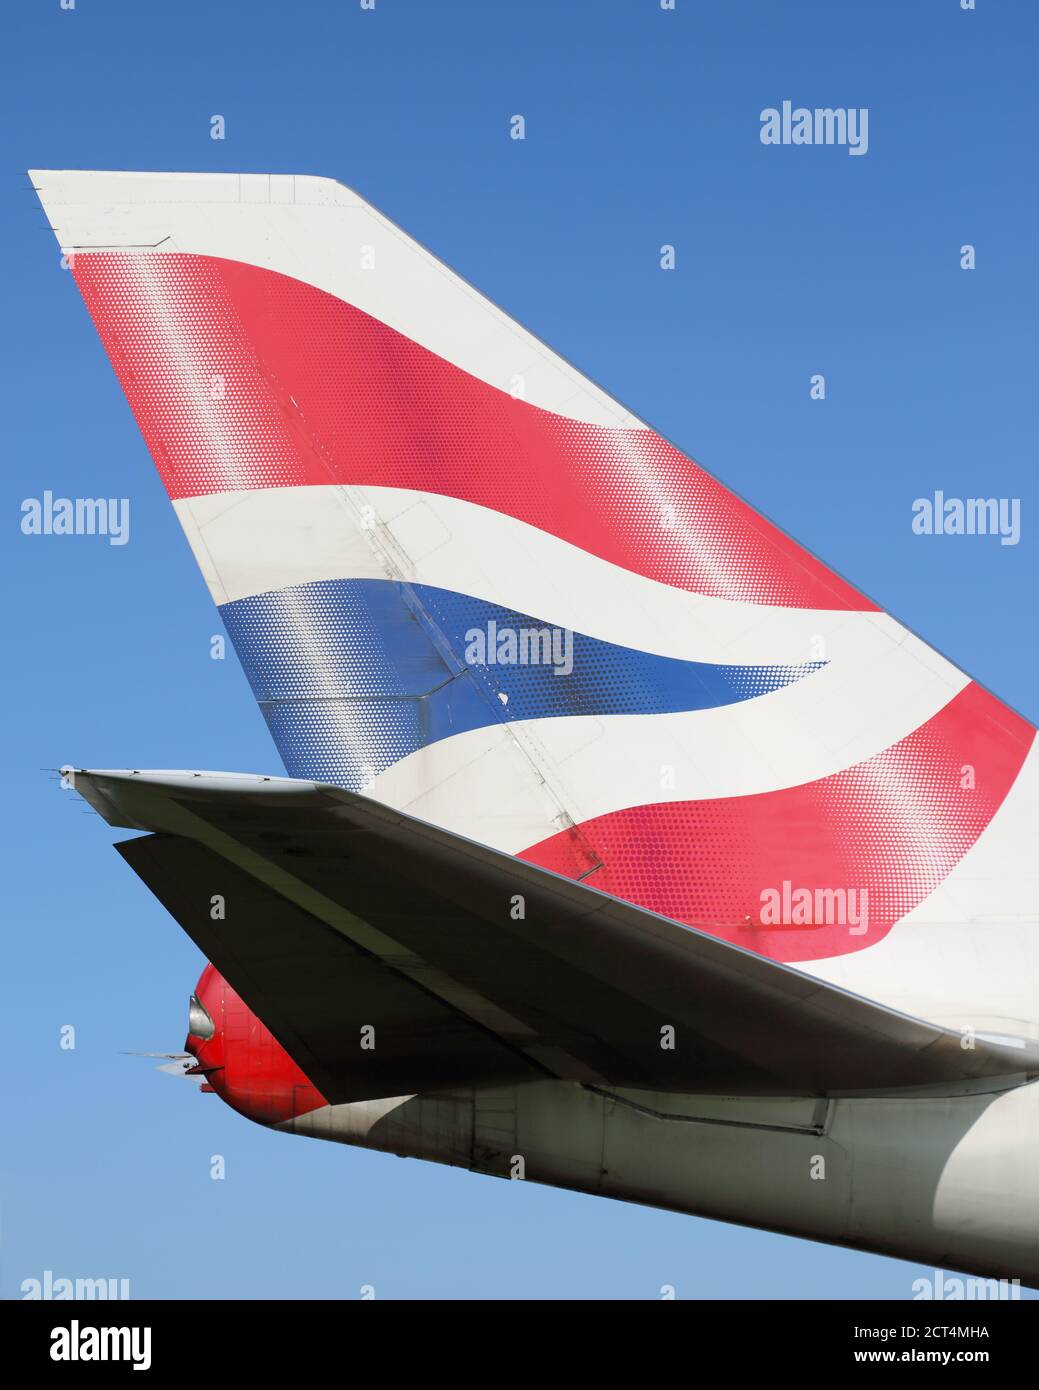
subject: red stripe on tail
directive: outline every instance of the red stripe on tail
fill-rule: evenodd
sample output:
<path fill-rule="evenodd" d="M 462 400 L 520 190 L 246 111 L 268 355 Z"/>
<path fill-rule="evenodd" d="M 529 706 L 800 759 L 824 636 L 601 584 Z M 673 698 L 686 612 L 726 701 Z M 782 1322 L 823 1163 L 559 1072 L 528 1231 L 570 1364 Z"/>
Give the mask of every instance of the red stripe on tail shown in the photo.
<path fill-rule="evenodd" d="M 873 605 L 652 431 L 587 425 L 538 408 L 481 381 L 349 304 L 302 282 L 250 265 L 202 256 L 93 252 L 75 256 L 74 273 L 171 498 L 250 488 L 337 483 L 414 489 L 459 498 L 519 519 L 627 570 L 703 595 L 762 604 L 825 609 L 873 609 Z"/>
<path fill-rule="evenodd" d="M 759 795 L 647 805 L 613 812 L 580 824 L 581 835 L 597 852 L 605 865 L 587 878 L 588 885 L 777 960 L 806 962 L 859 950 L 884 938 L 892 924 L 924 900 L 972 847 L 1009 792 L 1035 736 L 1034 728 L 973 683 L 915 732 L 883 752 L 837 774 L 806 784 Z M 831 920 L 798 927 L 797 918 L 772 931 L 761 925 L 763 894 L 788 896 L 807 889 L 814 904 L 829 905 L 831 890 L 854 890 L 856 910 L 868 893 L 868 930 L 853 931 L 854 922 Z M 518 857 L 568 876 L 575 874 L 570 832 L 562 832 L 529 848 Z"/>

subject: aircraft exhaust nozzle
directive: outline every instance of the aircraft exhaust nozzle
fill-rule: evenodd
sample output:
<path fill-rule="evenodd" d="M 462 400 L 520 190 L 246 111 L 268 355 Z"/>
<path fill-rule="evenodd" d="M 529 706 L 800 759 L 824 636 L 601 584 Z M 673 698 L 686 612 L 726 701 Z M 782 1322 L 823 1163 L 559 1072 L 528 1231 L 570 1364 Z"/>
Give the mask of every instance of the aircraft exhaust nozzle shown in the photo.
<path fill-rule="evenodd" d="M 215 1092 L 236 1111 L 261 1124 L 276 1125 L 328 1103 L 260 1019 L 210 963 L 204 971 L 189 1001 L 187 1051 L 195 1060 L 189 1075 L 203 1081 L 202 1090 Z"/>
<path fill-rule="evenodd" d="M 199 999 L 196 993 L 192 993 L 189 1000 L 188 1021 L 188 1028 L 189 1038 L 194 1037 L 207 1042 L 214 1036 L 216 1029 L 212 1018 Z"/>

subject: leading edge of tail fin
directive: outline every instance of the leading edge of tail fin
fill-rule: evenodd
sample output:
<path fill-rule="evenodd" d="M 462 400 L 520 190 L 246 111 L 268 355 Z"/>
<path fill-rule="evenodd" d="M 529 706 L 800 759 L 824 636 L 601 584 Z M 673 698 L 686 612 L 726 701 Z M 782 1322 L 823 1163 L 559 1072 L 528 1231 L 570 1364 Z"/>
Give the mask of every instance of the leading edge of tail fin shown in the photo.
<path fill-rule="evenodd" d="M 1002 913 L 1021 920 L 1036 901 L 1027 848 L 1036 819 L 1031 728 L 597 388 L 347 188 L 330 180 L 286 175 L 190 175 L 34 171 L 30 173 L 291 775 L 335 783 L 781 960 L 810 961 L 871 946 L 951 882 L 981 841 L 1001 844 Z M 957 921 L 974 910 L 953 890 L 942 899 Z"/>

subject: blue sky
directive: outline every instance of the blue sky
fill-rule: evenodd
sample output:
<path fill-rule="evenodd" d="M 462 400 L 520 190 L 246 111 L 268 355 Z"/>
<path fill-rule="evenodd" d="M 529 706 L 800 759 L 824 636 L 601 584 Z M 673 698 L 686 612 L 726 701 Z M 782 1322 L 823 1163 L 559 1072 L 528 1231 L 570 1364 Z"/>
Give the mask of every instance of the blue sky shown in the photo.
<path fill-rule="evenodd" d="M 1029 718 L 1039 717 L 1034 605 L 1039 566 L 1031 532 L 1036 438 L 1034 59 L 1039 13 L 1029 0 L 859 3 L 683 0 L 668 14 L 653 0 L 505 5 L 379 0 L 371 14 L 349 0 L 290 7 L 267 0 L 142 5 L 139 0 L 9 0 L 4 13 L 2 260 L 8 331 L 0 342 L 9 434 L 2 480 L 8 627 L 4 836 L 10 855 L 6 908 L 0 1293 L 43 1273 L 130 1278 L 136 1297 L 357 1296 L 362 1284 L 390 1296 L 653 1297 L 668 1283 L 683 1297 L 908 1297 L 918 1270 L 910 1264 L 269 1133 L 122 1051 L 180 1049 L 188 995 L 203 964 L 197 951 L 109 847 L 115 835 L 43 769 L 61 764 L 282 770 L 238 664 L 208 658 L 217 618 L 107 360 L 23 172 L 28 167 L 272 171 L 325 174 L 347 182 L 632 409 Z M 20 535 L 20 502 L 43 493 L 132 498 L 132 543 Z M 1021 542 L 913 535 L 911 502 L 934 491 L 1021 498 Z M 761 146 L 758 113 L 782 103 L 870 108 L 870 152 Z M 658 247 L 677 246 L 676 272 L 658 270 Z M 526 115 L 527 140 L 508 139 L 509 116 Z M 826 402 L 809 400 L 809 377 L 826 375 Z M 977 246 L 977 270 L 960 270 L 959 247 Z M 75 1052 L 57 1046 L 63 1024 L 77 1028 Z M 214 1153 L 226 1157 L 226 1181 L 208 1177 Z M 215 113 L 226 117 L 226 141 L 208 138 Z"/>

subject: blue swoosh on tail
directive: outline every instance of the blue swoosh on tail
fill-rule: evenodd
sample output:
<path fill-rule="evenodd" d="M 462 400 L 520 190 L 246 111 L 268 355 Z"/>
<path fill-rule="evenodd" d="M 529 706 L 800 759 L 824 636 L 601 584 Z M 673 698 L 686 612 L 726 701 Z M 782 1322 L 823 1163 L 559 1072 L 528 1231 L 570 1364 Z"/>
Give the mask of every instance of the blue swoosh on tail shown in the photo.
<path fill-rule="evenodd" d="M 321 580 L 222 604 L 221 615 L 290 774 L 358 788 L 400 759 L 445 737 L 510 721 L 572 716 L 648 715 L 715 708 L 762 696 L 801 679 L 826 663 L 808 662 L 795 665 L 724 665 L 671 658 L 603 641 L 471 596 L 436 587 L 385 580 Z"/>

